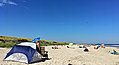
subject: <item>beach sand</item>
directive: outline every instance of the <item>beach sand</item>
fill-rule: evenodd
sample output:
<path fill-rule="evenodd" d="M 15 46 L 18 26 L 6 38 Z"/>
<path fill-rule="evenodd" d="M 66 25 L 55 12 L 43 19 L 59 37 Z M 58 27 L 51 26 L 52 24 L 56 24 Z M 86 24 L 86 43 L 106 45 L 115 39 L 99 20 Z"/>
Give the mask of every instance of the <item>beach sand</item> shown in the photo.
<path fill-rule="evenodd" d="M 46 47 L 45 48 L 47 52 L 48 50 L 49 60 L 45 60 L 44 62 L 39 62 L 31 64 L 29 64 L 30 65 L 66 65 L 70 64 L 75 65 L 119 65 L 119 55 L 114 55 L 110 54 L 109 50 L 110 51 L 112 51 L 114 49 L 117 51 L 119 51 L 119 49 L 118 48 L 110 47 L 96 49 L 95 50 L 93 46 L 89 47 L 88 46 L 89 52 L 84 52 L 84 50 L 83 52 L 84 48 L 80 48 L 77 46 L 73 46 L 70 48 L 65 47 L 67 46 L 59 46 L 60 49 L 52 49 L 52 46 L 48 46 Z M 5 48 L 0 48 L 0 65 L 27 65 L 29 65 L 24 63 L 9 61 L 3 61 L 4 58 L 9 51 L 11 49 Z"/>

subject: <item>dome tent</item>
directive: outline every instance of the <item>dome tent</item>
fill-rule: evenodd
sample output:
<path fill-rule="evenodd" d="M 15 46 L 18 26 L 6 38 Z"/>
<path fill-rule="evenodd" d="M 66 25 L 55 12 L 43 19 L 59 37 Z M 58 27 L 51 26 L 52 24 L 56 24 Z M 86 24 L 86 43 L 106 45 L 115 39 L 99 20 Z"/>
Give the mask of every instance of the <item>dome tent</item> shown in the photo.
<path fill-rule="evenodd" d="M 43 60 L 42 59 L 42 55 L 37 52 L 36 49 L 36 44 L 31 42 L 23 42 L 17 45 L 14 45 L 10 51 L 9 52 L 4 59 L 5 60 L 17 61 L 27 63 L 29 64 L 35 62 Z"/>

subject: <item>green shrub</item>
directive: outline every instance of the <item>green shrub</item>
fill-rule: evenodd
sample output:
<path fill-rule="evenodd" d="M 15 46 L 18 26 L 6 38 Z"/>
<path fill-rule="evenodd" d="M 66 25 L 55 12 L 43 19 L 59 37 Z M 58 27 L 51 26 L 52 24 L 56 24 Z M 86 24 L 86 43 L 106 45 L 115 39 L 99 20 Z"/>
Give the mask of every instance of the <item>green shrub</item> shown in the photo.
<path fill-rule="evenodd" d="M 4 47 L 3 48 L 5 47 L 8 48 L 12 47 L 16 44 L 18 43 L 11 42 L 7 42 L 5 43 L 0 43 L 0 47 Z"/>
<path fill-rule="evenodd" d="M 18 38 L 20 39 L 17 39 L 18 42 L 30 42 L 26 39 Z"/>

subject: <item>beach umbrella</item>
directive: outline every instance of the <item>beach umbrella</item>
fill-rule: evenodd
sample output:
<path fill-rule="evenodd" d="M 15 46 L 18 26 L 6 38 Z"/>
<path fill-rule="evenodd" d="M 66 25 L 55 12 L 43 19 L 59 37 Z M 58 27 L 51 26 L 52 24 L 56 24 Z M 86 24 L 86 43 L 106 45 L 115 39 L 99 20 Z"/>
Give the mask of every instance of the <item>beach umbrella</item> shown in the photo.
<path fill-rule="evenodd" d="M 40 37 L 36 38 L 35 38 L 31 41 L 35 43 L 37 43 L 35 42 L 40 40 Z"/>

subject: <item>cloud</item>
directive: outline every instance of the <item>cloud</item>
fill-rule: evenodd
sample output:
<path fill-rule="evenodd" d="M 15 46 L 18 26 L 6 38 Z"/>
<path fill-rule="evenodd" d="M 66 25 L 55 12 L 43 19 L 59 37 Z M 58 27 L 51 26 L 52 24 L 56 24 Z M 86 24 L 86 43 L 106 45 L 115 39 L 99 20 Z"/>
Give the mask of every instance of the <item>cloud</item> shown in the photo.
<path fill-rule="evenodd" d="M 15 5 L 17 5 L 15 2 L 9 1 L 8 0 L 8 4 Z"/>
<path fill-rule="evenodd" d="M 2 3 L 0 3 L 0 6 L 4 6 L 4 4 Z"/>
<path fill-rule="evenodd" d="M 0 6 L 3 6 L 7 4 L 13 5 L 17 5 L 18 4 L 10 0 L 0 0 Z"/>
<path fill-rule="evenodd" d="M 8 0 L 1 0 L 4 2 L 2 3 L 7 3 Z"/>

